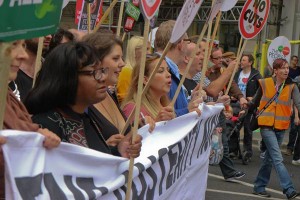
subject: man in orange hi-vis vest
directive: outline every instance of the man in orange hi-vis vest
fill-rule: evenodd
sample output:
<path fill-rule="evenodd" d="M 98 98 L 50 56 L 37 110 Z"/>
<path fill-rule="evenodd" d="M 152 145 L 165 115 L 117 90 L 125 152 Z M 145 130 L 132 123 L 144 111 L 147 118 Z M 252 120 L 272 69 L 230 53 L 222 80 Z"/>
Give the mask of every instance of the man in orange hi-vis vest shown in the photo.
<path fill-rule="evenodd" d="M 283 59 L 276 59 L 273 64 L 274 75 L 273 77 L 259 80 L 260 87 L 253 98 L 248 104 L 250 110 L 251 110 L 258 106 L 258 126 L 259 124 L 262 139 L 266 145 L 266 154 L 254 183 L 254 194 L 265 197 L 270 197 L 271 195 L 264 190 L 269 181 L 273 164 L 279 178 L 280 184 L 287 199 L 293 199 L 300 195 L 295 189 L 292 182 L 289 174 L 283 162 L 283 158 L 281 153 L 280 146 L 284 137 L 285 130 L 289 128 L 290 121 L 292 100 L 297 109 L 300 110 L 300 94 L 298 88 L 291 78 L 288 77 L 289 70 L 289 66 L 287 61 Z"/>

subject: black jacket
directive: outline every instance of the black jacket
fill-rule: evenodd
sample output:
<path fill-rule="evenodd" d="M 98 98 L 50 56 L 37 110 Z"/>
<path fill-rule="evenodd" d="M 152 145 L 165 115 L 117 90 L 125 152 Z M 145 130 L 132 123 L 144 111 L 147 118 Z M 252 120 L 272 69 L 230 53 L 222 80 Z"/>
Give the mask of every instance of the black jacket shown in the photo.
<path fill-rule="evenodd" d="M 246 85 L 246 97 L 252 97 L 254 96 L 256 92 L 259 87 L 259 84 L 258 79 L 261 79 L 262 77 L 258 70 L 252 67 L 251 70 L 250 77 L 249 75 L 248 81 Z M 238 79 L 242 70 L 243 69 L 239 69 L 238 73 L 237 71 L 234 77 L 235 82 L 238 83 Z"/>

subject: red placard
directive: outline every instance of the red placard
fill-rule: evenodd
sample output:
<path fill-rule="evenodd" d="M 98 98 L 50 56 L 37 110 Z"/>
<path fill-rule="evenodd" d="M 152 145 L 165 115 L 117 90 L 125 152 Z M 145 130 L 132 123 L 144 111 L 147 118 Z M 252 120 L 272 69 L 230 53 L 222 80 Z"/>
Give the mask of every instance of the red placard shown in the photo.
<path fill-rule="evenodd" d="M 248 0 L 245 4 L 241 13 L 239 20 L 239 29 L 241 34 L 243 38 L 248 39 L 254 38 L 262 29 L 264 26 L 267 20 L 270 8 L 270 4 L 271 4 L 270 0 Z"/>
<path fill-rule="evenodd" d="M 137 8 L 139 5 L 139 0 L 132 0 L 132 2 Z"/>
<path fill-rule="evenodd" d="M 145 17 L 149 20 L 154 16 L 156 12 L 159 8 L 160 4 L 161 4 L 162 0 L 155 0 L 153 3 L 153 0 L 141 0 L 141 7 L 142 7 L 141 9 Z"/>
<path fill-rule="evenodd" d="M 133 27 L 135 23 L 135 21 L 132 17 L 128 16 L 127 16 L 125 21 L 124 30 L 125 32 L 129 32 L 132 31 Z"/>

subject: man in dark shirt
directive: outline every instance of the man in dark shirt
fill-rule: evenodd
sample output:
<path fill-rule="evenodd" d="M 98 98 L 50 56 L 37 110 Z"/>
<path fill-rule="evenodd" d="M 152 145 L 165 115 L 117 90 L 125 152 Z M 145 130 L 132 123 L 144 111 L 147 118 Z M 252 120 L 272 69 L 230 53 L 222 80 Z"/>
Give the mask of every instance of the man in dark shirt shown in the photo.
<path fill-rule="evenodd" d="M 297 65 L 299 60 L 298 57 L 299 56 L 293 55 L 291 59 L 289 70 L 289 77 L 293 79 L 298 76 L 300 75 L 300 67 L 298 66 Z"/>
<path fill-rule="evenodd" d="M 295 117 L 295 113 L 293 112 L 291 117 L 291 121 L 289 135 L 289 141 L 287 145 L 287 149 L 286 150 L 285 155 L 289 156 L 292 155 L 295 144 L 297 137 L 297 128 L 295 125 L 294 121 Z M 298 76 L 300 75 L 300 67 L 298 66 L 297 65 L 299 60 L 298 57 L 299 56 L 293 55 L 291 58 L 289 69 L 289 74 L 288 76 L 293 79 Z"/>

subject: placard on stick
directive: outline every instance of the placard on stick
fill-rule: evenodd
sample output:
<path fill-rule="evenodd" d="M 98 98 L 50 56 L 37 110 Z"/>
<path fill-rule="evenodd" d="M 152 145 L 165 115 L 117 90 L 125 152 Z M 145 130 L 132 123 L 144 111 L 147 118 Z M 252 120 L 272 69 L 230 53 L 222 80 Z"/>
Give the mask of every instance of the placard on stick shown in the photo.
<path fill-rule="evenodd" d="M 141 2 L 140 6 L 142 7 L 141 9 L 143 13 L 144 16 L 149 20 L 151 20 L 159 8 L 159 7 L 161 4 L 162 0 L 142 0 L 139 2 Z"/>
<path fill-rule="evenodd" d="M 268 53 L 267 56 L 268 62 L 271 67 L 273 66 L 273 63 L 276 59 L 281 58 L 286 60 L 289 62 L 290 62 L 291 56 L 291 45 L 289 41 L 286 37 L 282 36 L 279 36 L 273 40 L 268 49 Z"/>
<path fill-rule="evenodd" d="M 214 18 L 215 18 L 217 14 L 220 10 L 225 1 L 226 0 L 215 0 L 215 2 L 212 6 L 210 16 L 208 20 L 208 22 L 212 22 Z"/>
<path fill-rule="evenodd" d="M 0 26 L 0 41 L 12 41 L 20 39 L 34 38 L 54 33 L 59 25 L 62 9 L 62 5 L 63 1 L 12 1 L 5 0 L 7 1 L 0 0 L 0 17 L 1 21 Z"/>
<path fill-rule="evenodd" d="M 190 26 L 194 19 L 200 7 L 203 2 L 203 0 L 186 0 L 179 14 L 174 27 L 170 41 L 171 43 L 175 43 L 180 39 Z"/>
<path fill-rule="evenodd" d="M 248 0 L 245 4 L 242 10 L 239 20 L 239 29 L 241 34 L 244 39 L 251 39 L 253 38 L 261 31 L 265 24 L 267 20 L 270 8 L 270 0 Z"/>
<path fill-rule="evenodd" d="M 224 12 L 231 10 L 234 6 L 235 6 L 238 1 L 239 0 L 225 0 L 224 3 L 223 3 L 221 8 L 219 9 Z"/>

